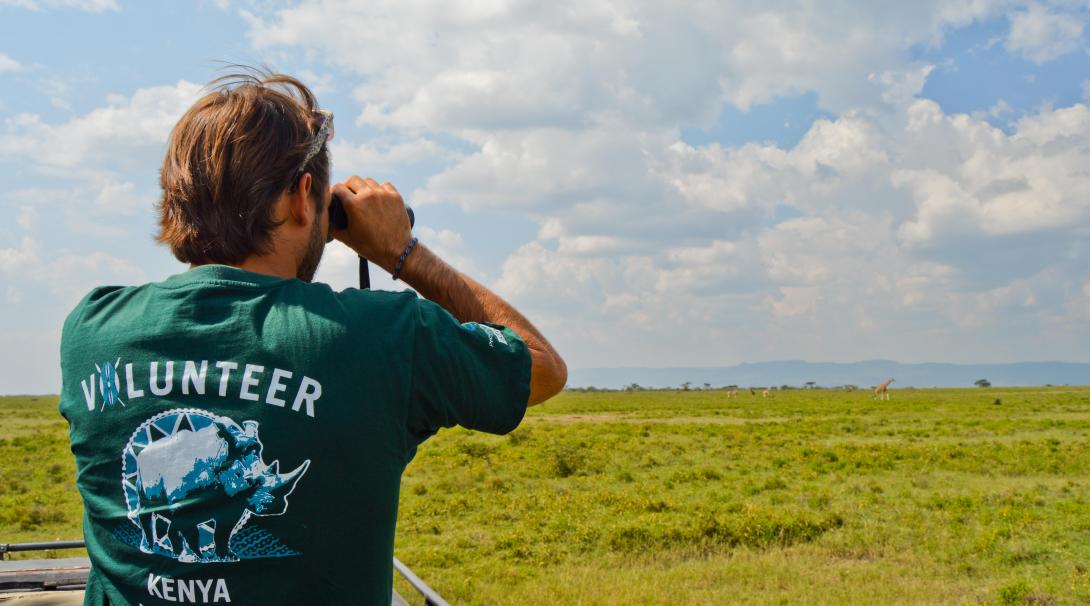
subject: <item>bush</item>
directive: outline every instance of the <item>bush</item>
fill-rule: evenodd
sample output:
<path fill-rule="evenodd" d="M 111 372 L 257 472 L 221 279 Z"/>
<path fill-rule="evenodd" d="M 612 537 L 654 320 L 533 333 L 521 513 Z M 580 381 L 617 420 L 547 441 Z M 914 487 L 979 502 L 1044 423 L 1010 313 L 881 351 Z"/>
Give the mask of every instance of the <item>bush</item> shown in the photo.
<path fill-rule="evenodd" d="M 1023 580 L 1019 580 L 1008 584 L 1000 588 L 997 593 L 999 604 L 1011 606 L 1019 605 L 1023 603 L 1023 598 L 1030 594 L 1031 589 L 1027 582 Z"/>
<path fill-rule="evenodd" d="M 552 477 L 561 478 L 566 478 L 576 474 L 581 469 L 585 466 L 586 458 L 582 450 L 570 445 L 564 445 L 553 448 L 548 459 L 548 472 Z"/>
<path fill-rule="evenodd" d="M 472 459 L 483 459 L 488 460 L 495 451 L 496 447 L 487 443 L 467 440 L 457 445 L 458 451 Z"/>
<path fill-rule="evenodd" d="M 520 445 L 526 442 L 530 439 L 531 429 L 528 427 L 518 429 L 507 436 L 508 443 L 514 446 Z"/>

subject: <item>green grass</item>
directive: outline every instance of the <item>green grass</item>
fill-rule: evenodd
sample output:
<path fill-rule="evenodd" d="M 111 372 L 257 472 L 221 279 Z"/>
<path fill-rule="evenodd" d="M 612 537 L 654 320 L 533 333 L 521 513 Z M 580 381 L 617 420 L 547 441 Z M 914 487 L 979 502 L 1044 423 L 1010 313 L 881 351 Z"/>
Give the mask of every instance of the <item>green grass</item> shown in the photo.
<path fill-rule="evenodd" d="M 75 486 L 75 467 L 68 443 L 67 424 L 57 411 L 58 398 L 54 396 L 20 396 L 16 397 L 0 397 L 0 543 L 81 538 L 82 504 Z M 49 554 L 58 557 L 79 556 L 82 550 L 66 550 Z M 38 554 L 15 554 L 14 557 L 42 557 Z"/>
<path fill-rule="evenodd" d="M 992 389 L 895 390 L 891 402 L 874 402 L 867 393 L 816 390 L 779 392 L 770 400 L 744 395 L 730 400 L 720 391 L 606 393 L 567 393 L 531 411 L 521 428 L 503 438 L 450 429 L 424 444 L 404 477 L 397 541 L 397 556 L 454 604 L 1090 604 L 1090 388 Z M 0 398 L 0 541 L 63 538 L 79 534 L 79 499 L 71 487 L 72 469 L 63 420 L 55 415 L 55 399 Z M 407 597 L 413 592 L 399 581 L 398 590 Z"/>

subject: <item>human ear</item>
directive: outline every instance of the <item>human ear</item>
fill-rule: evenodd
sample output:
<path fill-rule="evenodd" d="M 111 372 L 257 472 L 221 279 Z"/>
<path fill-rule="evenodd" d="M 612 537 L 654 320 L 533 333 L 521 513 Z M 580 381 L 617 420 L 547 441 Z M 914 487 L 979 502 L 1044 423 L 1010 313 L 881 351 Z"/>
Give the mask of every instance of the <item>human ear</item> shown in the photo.
<path fill-rule="evenodd" d="M 300 176 L 295 188 L 290 194 L 289 208 L 289 212 L 291 219 L 304 226 L 308 225 L 311 221 L 315 220 L 315 210 L 309 198 L 313 183 L 313 178 L 310 172 L 305 172 Z"/>

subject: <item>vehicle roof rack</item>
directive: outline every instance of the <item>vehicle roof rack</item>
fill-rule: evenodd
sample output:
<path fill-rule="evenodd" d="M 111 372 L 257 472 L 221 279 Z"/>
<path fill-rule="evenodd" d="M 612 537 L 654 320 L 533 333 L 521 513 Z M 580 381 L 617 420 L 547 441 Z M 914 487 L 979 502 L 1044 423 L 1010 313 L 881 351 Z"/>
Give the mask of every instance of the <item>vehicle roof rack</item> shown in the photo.
<path fill-rule="evenodd" d="M 0 597 L 9 596 L 13 593 L 52 591 L 71 591 L 84 589 L 90 569 L 89 559 L 84 557 L 14 560 L 7 560 L 8 553 L 85 548 L 84 540 L 16 543 L 0 543 Z M 450 606 L 445 600 L 406 566 L 395 557 L 393 563 L 395 569 L 424 599 L 425 606 Z M 394 590 L 392 606 L 408 606 L 408 602 Z"/>

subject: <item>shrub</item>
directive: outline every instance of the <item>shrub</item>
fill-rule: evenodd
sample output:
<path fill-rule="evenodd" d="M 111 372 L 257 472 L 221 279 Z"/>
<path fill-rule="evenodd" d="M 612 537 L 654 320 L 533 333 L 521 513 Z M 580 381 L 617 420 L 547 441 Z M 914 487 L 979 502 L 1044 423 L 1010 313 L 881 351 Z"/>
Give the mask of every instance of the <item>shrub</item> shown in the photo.
<path fill-rule="evenodd" d="M 548 458 L 548 471 L 551 476 L 559 478 L 567 478 L 577 473 L 580 469 L 584 467 L 586 460 L 585 456 L 581 449 L 568 445 L 554 447 Z"/>
<path fill-rule="evenodd" d="M 1031 589 L 1027 582 L 1023 580 L 1013 582 L 1009 583 L 998 590 L 997 595 L 999 604 L 1011 606 L 1019 605 L 1023 603 L 1023 599 L 1031 593 Z"/>
<path fill-rule="evenodd" d="M 530 440 L 531 430 L 528 426 L 517 430 L 507 435 L 508 443 L 514 446 L 520 445 Z"/>
<path fill-rule="evenodd" d="M 483 459 L 488 460 L 495 451 L 496 447 L 487 443 L 476 441 L 467 440 L 458 444 L 457 449 L 463 454 L 472 459 Z"/>

